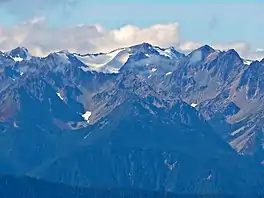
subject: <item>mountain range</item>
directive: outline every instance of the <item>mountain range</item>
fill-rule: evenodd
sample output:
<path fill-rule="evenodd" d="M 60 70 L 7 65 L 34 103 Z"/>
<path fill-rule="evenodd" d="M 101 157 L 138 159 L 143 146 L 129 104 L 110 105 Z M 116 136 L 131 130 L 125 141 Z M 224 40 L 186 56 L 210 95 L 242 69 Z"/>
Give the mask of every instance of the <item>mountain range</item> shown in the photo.
<path fill-rule="evenodd" d="M 0 172 L 19 176 L 24 175 L 53 182 L 61 182 L 69 185 L 102 188 L 128 188 L 155 191 L 166 191 L 185 194 L 210 194 L 253 195 L 262 194 L 264 190 L 264 150 L 263 127 L 264 59 L 260 61 L 245 60 L 234 50 L 221 51 L 205 45 L 187 54 L 182 54 L 172 47 L 162 48 L 145 43 L 129 47 L 118 49 L 108 53 L 86 54 L 71 53 L 65 50 L 52 53 L 45 57 L 34 57 L 25 47 L 19 47 L 8 52 L 0 52 Z"/>

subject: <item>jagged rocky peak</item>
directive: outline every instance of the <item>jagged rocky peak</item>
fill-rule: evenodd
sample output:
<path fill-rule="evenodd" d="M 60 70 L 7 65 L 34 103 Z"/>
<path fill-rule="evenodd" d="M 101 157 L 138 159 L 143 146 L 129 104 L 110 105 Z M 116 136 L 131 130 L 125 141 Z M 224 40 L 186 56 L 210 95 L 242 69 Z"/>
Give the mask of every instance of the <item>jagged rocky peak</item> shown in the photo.
<path fill-rule="evenodd" d="M 129 47 L 128 50 L 130 53 L 131 54 L 135 55 L 141 53 L 145 54 L 148 58 L 149 57 L 152 55 L 160 55 L 160 56 L 172 59 L 179 58 L 183 58 L 185 55 L 179 52 L 173 47 L 164 48 L 157 46 L 152 45 L 148 43 L 141 43 L 143 44 L 139 44 Z"/>
<path fill-rule="evenodd" d="M 243 67 L 243 63 L 245 65 L 249 65 L 254 61 L 244 59 L 243 60 L 235 49 L 230 49 L 226 51 L 223 51 L 221 54 L 221 60 L 222 60 L 227 63 L 228 61 L 228 64 L 232 67 L 234 67 L 238 66 Z"/>
<path fill-rule="evenodd" d="M 211 54 L 217 51 L 208 45 L 203 45 L 205 46 L 202 46 L 197 49 L 196 49 L 189 54 L 188 57 L 189 57 L 191 62 L 197 62 L 202 61 L 206 58 Z"/>
<path fill-rule="evenodd" d="M 182 58 L 186 56 L 185 55 L 184 53 L 179 53 L 181 52 L 177 51 L 175 47 L 171 46 L 171 47 L 166 48 L 166 50 L 170 51 L 178 57 Z"/>
<path fill-rule="evenodd" d="M 236 50 L 234 49 L 230 49 L 228 50 L 224 53 L 225 55 L 234 59 L 241 60 L 242 61 L 241 57 L 240 56 Z"/>
<path fill-rule="evenodd" d="M 16 61 L 28 60 L 32 57 L 31 56 L 27 48 L 23 47 L 18 47 L 12 50 L 8 53 L 9 55 L 10 56 Z"/>
<path fill-rule="evenodd" d="M 69 63 L 69 56 L 71 56 L 71 53 L 69 51 L 65 50 L 60 50 L 62 51 L 54 52 L 50 53 L 47 57 L 43 58 L 47 60 L 48 59 L 52 60 L 56 62 L 60 61 L 61 63 L 61 61 L 67 63 Z"/>
<path fill-rule="evenodd" d="M 204 45 L 200 47 L 196 50 L 199 50 L 205 53 L 208 52 L 206 53 L 211 53 L 215 51 L 215 49 L 208 45 Z"/>
<path fill-rule="evenodd" d="M 144 43 L 139 44 L 129 47 L 130 49 L 135 50 L 145 51 L 153 49 L 153 46 L 151 44 L 147 43 L 144 42 Z"/>
<path fill-rule="evenodd" d="M 148 57 L 150 56 L 148 55 L 154 54 L 158 55 L 158 53 L 151 44 L 147 43 L 140 43 L 142 44 L 138 44 L 124 49 L 130 54 L 134 56 L 142 57 L 140 56 L 141 54 L 143 58 L 145 56 Z"/>

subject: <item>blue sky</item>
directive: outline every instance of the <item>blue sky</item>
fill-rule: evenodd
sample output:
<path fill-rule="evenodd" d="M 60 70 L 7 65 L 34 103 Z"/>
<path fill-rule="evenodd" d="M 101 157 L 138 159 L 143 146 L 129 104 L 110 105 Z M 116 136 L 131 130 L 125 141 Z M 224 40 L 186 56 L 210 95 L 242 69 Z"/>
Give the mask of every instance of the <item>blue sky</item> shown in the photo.
<path fill-rule="evenodd" d="M 155 24 L 164 24 L 178 21 L 181 40 L 197 42 L 205 44 L 218 43 L 245 42 L 253 49 L 264 48 L 264 2 L 260 0 L 242 0 L 238 1 L 224 0 L 220 1 L 192 0 L 128 0 L 124 1 L 118 0 L 45 0 L 0 0 L 0 25 L 6 28 L 13 26 L 34 17 L 44 16 L 46 19 L 46 25 L 52 28 L 63 28 L 83 23 L 94 24 L 100 24 L 109 29 L 116 29 L 128 24 L 142 28 L 146 28 Z"/>
<path fill-rule="evenodd" d="M 111 27 L 118 27 L 127 23 L 142 26 L 148 26 L 157 23 L 163 23 L 176 21 L 180 24 L 182 38 L 188 40 L 194 40 L 206 42 L 220 42 L 224 41 L 228 42 L 239 41 L 249 41 L 253 46 L 264 45 L 264 39 L 262 39 L 264 34 L 264 19 L 264 7 L 264 3 L 260 4 L 233 3 L 209 4 L 204 1 L 206 3 L 195 3 L 191 4 L 191 2 L 199 2 L 197 1 L 189 1 L 189 3 L 173 3 L 176 1 L 164 0 L 160 3 L 162 1 L 154 1 L 157 3 L 140 3 L 140 1 L 134 1 L 134 3 L 121 3 L 120 1 L 102 6 L 97 3 L 92 4 L 93 11 L 87 14 L 86 22 L 99 22 Z"/>

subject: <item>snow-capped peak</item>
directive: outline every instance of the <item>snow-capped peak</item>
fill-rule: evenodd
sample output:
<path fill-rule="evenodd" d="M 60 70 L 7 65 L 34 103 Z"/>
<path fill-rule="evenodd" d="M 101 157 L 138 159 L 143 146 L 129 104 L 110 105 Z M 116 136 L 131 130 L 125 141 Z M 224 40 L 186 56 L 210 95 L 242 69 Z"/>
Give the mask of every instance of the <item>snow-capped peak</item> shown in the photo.
<path fill-rule="evenodd" d="M 134 58 L 133 61 L 140 61 L 141 58 L 137 55 L 150 60 L 157 60 L 158 57 L 161 57 L 171 59 L 178 59 L 185 55 L 176 51 L 173 47 L 167 48 L 162 48 L 151 45 L 147 43 L 144 43 L 136 45 L 130 47 L 117 49 L 112 51 L 108 53 L 86 54 L 80 54 L 74 53 L 73 55 L 88 67 L 81 67 L 86 71 L 93 71 L 107 73 L 119 73 L 120 69 L 128 62 L 129 58 Z"/>

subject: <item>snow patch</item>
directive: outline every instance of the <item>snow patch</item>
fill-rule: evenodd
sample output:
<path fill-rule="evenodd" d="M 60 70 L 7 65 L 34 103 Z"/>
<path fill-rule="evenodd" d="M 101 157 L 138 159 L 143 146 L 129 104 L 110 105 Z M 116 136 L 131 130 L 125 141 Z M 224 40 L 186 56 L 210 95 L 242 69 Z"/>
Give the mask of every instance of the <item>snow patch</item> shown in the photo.
<path fill-rule="evenodd" d="M 155 50 L 161 55 L 169 58 L 172 59 L 172 53 L 170 49 L 162 49 L 158 47 L 154 47 Z"/>
<path fill-rule="evenodd" d="M 178 163 L 178 161 L 173 162 L 175 163 L 170 164 L 167 159 L 166 161 L 165 159 L 164 163 L 168 168 L 169 170 L 173 170 L 176 166 Z"/>
<path fill-rule="evenodd" d="M 150 55 L 149 54 L 145 54 L 146 57 L 150 57 Z"/>
<path fill-rule="evenodd" d="M 91 71 L 93 70 L 88 67 L 82 66 L 80 68 L 85 72 Z"/>
<path fill-rule="evenodd" d="M 198 104 L 194 103 L 192 103 L 191 106 L 195 108 Z"/>
<path fill-rule="evenodd" d="M 17 124 L 15 120 L 13 123 L 14 128 L 19 128 L 18 124 Z"/>
<path fill-rule="evenodd" d="M 245 65 L 249 65 L 254 61 L 250 60 L 243 60 L 243 62 Z"/>
<path fill-rule="evenodd" d="M 87 111 L 81 116 L 85 119 L 83 120 L 86 120 L 88 124 L 89 123 L 89 119 L 92 113 L 93 112 Z"/>
<path fill-rule="evenodd" d="M 208 180 L 212 180 L 212 174 L 209 174 L 207 178 L 205 179 Z"/>
<path fill-rule="evenodd" d="M 151 71 L 152 72 L 156 72 L 158 70 L 156 68 L 152 68 Z"/>
<path fill-rule="evenodd" d="M 62 100 L 64 100 L 60 93 L 58 92 L 56 93 L 58 97 Z"/>
<path fill-rule="evenodd" d="M 231 136 L 234 136 L 238 134 L 246 128 L 247 127 L 243 126 L 242 127 L 236 130 L 231 133 Z"/>
<path fill-rule="evenodd" d="M 119 73 L 119 71 L 127 61 L 129 57 L 129 53 L 124 49 L 118 49 L 120 50 L 116 50 L 109 53 L 103 54 L 92 54 L 82 55 L 74 54 L 76 58 L 77 58 L 86 65 L 92 70 L 99 72 L 106 73 Z"/>
<path fill-rule="evenodd" d="M 10 57 L 16 62 L 20 62 L 24 60 L 23 58 L 19 57 Z"/>

